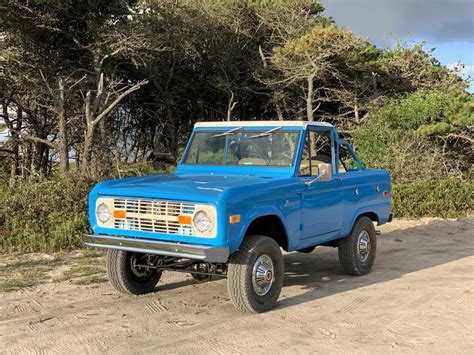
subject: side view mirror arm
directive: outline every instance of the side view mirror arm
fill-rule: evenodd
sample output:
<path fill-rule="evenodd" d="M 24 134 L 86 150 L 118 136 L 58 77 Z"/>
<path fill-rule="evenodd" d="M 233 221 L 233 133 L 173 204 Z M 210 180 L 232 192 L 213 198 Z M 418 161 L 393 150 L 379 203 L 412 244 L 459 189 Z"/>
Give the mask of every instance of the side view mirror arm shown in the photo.
<path fill-rule="evenodd" d="M 304 182 L 306 186 L 311 187 L 313 183 L 320 179 L 324 174 L 324 172 L 318 175 L 314 178 L 311 180 L 306 181 Z"/>

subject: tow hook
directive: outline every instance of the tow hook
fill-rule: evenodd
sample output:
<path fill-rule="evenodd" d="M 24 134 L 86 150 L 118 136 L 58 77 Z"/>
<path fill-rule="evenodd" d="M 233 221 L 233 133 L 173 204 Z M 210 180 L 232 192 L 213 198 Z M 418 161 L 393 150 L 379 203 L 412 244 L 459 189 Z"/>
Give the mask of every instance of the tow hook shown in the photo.
<path fill-rule="evenodd" d="M 377 236 L 381 235 L 381 231 L 380 230 L 376 230 L 375 232 Z"/>

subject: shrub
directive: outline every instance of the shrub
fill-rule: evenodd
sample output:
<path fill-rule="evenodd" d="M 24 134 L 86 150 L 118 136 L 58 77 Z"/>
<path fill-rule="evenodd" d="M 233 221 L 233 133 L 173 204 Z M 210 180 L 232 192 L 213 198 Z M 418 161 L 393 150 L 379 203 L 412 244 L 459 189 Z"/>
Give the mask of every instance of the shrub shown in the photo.
<path fill-rule="evenodd" d="M 409 165 L 412 160 L 417 166 L 421 164 L 419 170 L 425 170 L 429 174 L 430 169 L 434 171 L 433 178 L 438 177 L 441 170 L 449 174 L 470 179 L 473 172 L 472 165 L 474 154 L 472 147 L 472 141 L 474 122 L 474 98 L 465 92 L 455 91 L 448 92 L 428 91 L 418 91 L 411 94 L 393 100 L 372 112 L 368 123 L 356 132 L 356 142 L 369 157 L 373 161 L 380 164 L 384 159 L 396 157 L 404 159 Z M 392 150 L 381 152 L 382 148 L 392 148 Z M 399 178 L 398 174 L 394 170 L 394 177 Z M 434 161 L 438 164 L 430 166 Z"/>
<path fill-rule="evenodd" d="M 354 146 L 364 165 L 370 168 L 384 168 L 390 171 L 393 183 L 406 183 L 422 179 L 431 179 L 444 178 L 455 175 L 460 176 L 461 174 L 454 169 L 438 148 L 421 139 L 412 136 L 399 129 L 390 128 L 387 123 L 379 119 L 375 118 L 361 128 L 354 132 Z"/>
<path fill-rule="evenodd" d="M 82 178 L 72 173 L 48 179 L 36 176 L 20 182 L 14 189 L 6 187 L 0 189 L 1 204 L 0 211 L 1 251 L 9 252 L 55 251 L 77 247 L 81 247 L 81 234 L 88 230 L 87 211 L 87 201 L 88 193 L 95 181 Z"/>
<path fill-rule="evenodd" d="M 420 180 L 405 184 L 394 184 L 392 193 L 393 211 L 395 217 L 409 217 L 416 218 L 424 216 L 452 218 L 468 215 L 474 212 L 474 183 L 451 178 L 436 180 Z"/>
<path fill-rule="evenodd" d="M 23 252 L 46 251 L 57 251 L 82 247 L 81 237 L 83 233 L 89 231 L 89 225 L 87 212 L 88 208 L 87 204 L 89 191 L 97 181 L 90 179 L 85 179 L 76 173 L 72 172 L 68 174 L 59 174 L 49 178 L 36 175 L 24 180 L 19 180 L 16 188 L 11 188 L 4 184 L 0 184 L 0 252 Z M 113 178 L 131 176 L 156 174 L 161 172 L 145 164 L 122 164 Z M 169 171 L 174 170 L 170 166 Z"/>

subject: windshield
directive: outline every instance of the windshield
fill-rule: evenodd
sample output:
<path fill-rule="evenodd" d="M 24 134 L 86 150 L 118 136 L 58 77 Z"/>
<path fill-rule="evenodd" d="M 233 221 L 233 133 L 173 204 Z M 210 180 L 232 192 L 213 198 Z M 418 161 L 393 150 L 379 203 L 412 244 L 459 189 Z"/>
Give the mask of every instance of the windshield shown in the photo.
<path fill-rule="evenodd" d="M 223 131 L 199 131 L 195 133 L 189 148 L 183 162 L 185 164 L 208 165 L 234 165 L 257 166 L 292 167 L 298 143 L 299 135 L 299 131 L 280 131 L 276 128 L 269 131 L 262 130 L 242 131 L 235 130 Z"/>

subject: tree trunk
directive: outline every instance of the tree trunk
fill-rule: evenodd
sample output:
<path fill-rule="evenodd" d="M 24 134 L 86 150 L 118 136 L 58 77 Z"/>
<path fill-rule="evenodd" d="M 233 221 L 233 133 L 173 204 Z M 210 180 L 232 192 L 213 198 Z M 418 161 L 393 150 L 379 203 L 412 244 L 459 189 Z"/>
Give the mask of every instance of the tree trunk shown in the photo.
<path fill-rule="evenodd" d="M 83 175 L 87 175 L 91 172 L 90 171 L 92 156 L 92 151 L 94 136 L 94 128 L 92 128 L 88 127 L 86 130 L 85 135 L 82 153 L 81 156 L 82 157 L 81 164 L 81 172 Z"/>
<path fill-rule="evenodd" d="M 12 152 L 11 156 L 10 171 L 10 181 L 9 183 L 12 188 L 15 184 L 17 175 L 18 175 L 19 159 L 19 139 L 18 135 L 16 131 L 21 127 L 21 120 L 22 110 L 20 109 L 17 110 L 17 115 L 16 124 L 14 127 L 13 121 L 10 120 L 8 109 L 8 103 L 2 100 L 2 114 L 5 123 L 10 132 L 11 136 L 10 140 L 12 144 L 11 150 Z"/>
<path fill-rule="evenodd" d="M 59 127 L 58 136 L 59 140 L 58 145 L 58 149 L 60 164 L 60 170 L 64 173 L 69 171 L 69 150 L 67 134 L 66 127 L 65 99 L 64 90 L 64 84 L 62 78 L 59 78 L 58 83 L 58 87 L 59 91 L 58 96 L 58 115 Z"/>
<path fill-rule="evenodd" d="M 81 155 L 80 173 L 83 175 L 87 175 L 90 174 L 90 169 L 92 157 L 92 150 L 94 138 L 95 128 L 93 124 L 93 119 L 91 111 L 92 109 L 92 95 L 90 90 L 86 93 L 85 106 L 86 128 L 84 132 L 84 140 Z"/>
<path fill-rule="evenodd" d="M 306 103 L 307 119 L 308 121 L 313 122 L 314 121 L 313 104 L 314 82 L 314 75 L 310 75 L 307 79 L 307 94 Z"/>
<path fill-rule="evenodd" d="M 18 108 L 17 111 L 15 130 L 11 132 L 11 138 L 12 144 L 13 156 L 11 164 L 10 177 L 10 184 L 12 187 L 15 183 L 19 173 L 20 155 L 19 156 L 20 148 L 20 142 L 18 133 L 15 131 L 20 131 L 22 127 L 22 122 L 23 110 L 20 108 Z"/>
<path fill-rule="evenodd" d="M 274 91 L 272 94 L 272 100 L 275 107 L 275 109 L 277 116 L 278 120 L 283 121 L 284 119 L 284 118 L 280 104 L 278 100 L 276 92 Z"/>
<path fill-rule="evenodd" d="M 359 115 L 358 102 L 356 97 L 354 103 L 354 108 L 355 120 L 358 125 L 360 125 L 360 117 Z"/>

